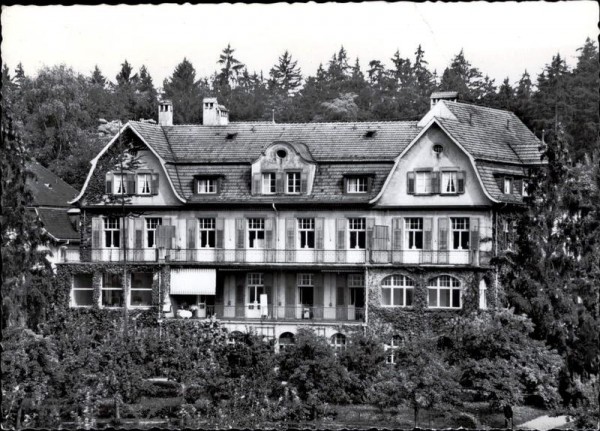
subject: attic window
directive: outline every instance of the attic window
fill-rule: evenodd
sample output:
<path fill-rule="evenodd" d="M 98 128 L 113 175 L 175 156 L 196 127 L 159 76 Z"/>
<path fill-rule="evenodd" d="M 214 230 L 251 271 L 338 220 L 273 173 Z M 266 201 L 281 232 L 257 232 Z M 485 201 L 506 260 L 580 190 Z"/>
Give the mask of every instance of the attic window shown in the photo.
<path fill-rule="evenodd" d="M 276 153 L 277 156 L 282 159 L 286 157 L 287 156 L 287 152 L 283 149 L 278 149 Z"/>
<path fill-rule="evenodd" d="M 442 145 L 438 144 L 436 144 L 433 146 L 433 150 L 436 154 L 440 154 L 442 153 L 444 149 Z"/>
<path fill-rule="evenodd" d="M 238 134 L 239 133 L 236 132 L 232 133 L 227 133 L 226 138 L 227 140 L 231 140 L 235 139 Z"/>
<path fill-rule="evenodd" d="M 372 138 L 376 135 L 377 131 L 373 130 L 369 130 L 365 133 L 364 137 L 367 138 Z"/>

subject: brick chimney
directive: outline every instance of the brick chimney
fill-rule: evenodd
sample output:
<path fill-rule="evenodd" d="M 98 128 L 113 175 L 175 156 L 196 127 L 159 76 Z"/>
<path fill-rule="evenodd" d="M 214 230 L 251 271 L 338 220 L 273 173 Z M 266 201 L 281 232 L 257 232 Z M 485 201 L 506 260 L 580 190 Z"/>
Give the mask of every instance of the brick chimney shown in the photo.
<path fill-rule="evenodd" d="M 173 126 L 173 106 L 172 101 L 168 100 L 163 100 L 159 102 L 159 107 L 158 124 L 161 126 Z"/>
<path fill-rule="evenodd" d="M 222 105 L 218 104 L 217 98 L 213 97 L 208 97 L 203 99 L 203 126 L 223 126 L 228 125 L 229 119 L 229 111 Z"/>
<path fill-rule="evenodd" d="M 454 91 L 445 91 L 443 92 L 435 92 L 431 94 L 430 99 L 430 106 L 432 109 L 434 105 L 441 100 L 446 100 L 456 102 L 458 98 L 458 92 Z"/>

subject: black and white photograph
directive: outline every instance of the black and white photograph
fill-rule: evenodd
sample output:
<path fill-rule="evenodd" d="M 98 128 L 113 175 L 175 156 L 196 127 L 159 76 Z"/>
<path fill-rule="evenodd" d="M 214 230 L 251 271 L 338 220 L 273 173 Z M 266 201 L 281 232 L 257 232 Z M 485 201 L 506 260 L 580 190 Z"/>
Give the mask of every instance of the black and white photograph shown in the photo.
<path fill-rule="evenodd" d="M 106 5 L 1 5 L 1 344 L 1 429 L 48 429 L 498 429 L 551 430 L 600 429 L 600 116 L 599 3 L 586 1 L 467 2 L 245 3 Z"/>

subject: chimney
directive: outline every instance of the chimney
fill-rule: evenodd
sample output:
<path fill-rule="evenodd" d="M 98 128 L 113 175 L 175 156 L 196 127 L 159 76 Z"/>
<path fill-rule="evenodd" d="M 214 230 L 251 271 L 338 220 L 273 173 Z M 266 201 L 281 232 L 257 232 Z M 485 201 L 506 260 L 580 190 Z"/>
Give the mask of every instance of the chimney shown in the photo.
<path fill-rule="evenodd" d="M 431 94 L 430 99 L 430 104 L 431 102 L 430 108 L 431 108 L 441 100 L 447 100 L 449 101 L 456 102 L 458 98 L 458 92 L 454 91 L 446 91 L 444 92 L 435 92 Z"/>
<path fill-rule="evenodd" d="M 168 100 L 163 100 L 159 102 L 159 109 L 158 124 L 161 126 L 173 126 L 173 106 L 172 101 Z"/>
<path fill-rule="evenodd" d="M 217 98 L 213 97 L 208 97 L 203 99 L 203 126 L 224 126 L 228 125 L 229 119 L 229 111 L 222 105 L 218 104 Z"/>

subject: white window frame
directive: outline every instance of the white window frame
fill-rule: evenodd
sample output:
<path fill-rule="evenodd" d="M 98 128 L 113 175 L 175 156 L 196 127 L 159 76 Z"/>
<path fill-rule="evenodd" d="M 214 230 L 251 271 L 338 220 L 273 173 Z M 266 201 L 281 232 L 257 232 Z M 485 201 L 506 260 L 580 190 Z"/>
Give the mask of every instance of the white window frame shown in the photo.
<path fill-rule="evenodd" d="M 129 277 L 130 279 L 130 292 L 128 300 L 129 302 L 128 306 L 131 308 L 142 309 L 146 309 L 152 307 L 152 296 L 148 305 L 132 305 L 131 303 L 133 296 L 133 291 L 148 292 L 152 292 L 153 273 L 140 271 L 141 272 L 131 272 Z M 149 288 L 145 287 L 141 288 L 142 287 L 133 287 L 133 274 L 136 273 L 151 274 L 150 275 L 151 284 Z"/>
<path fill-rule="evenodd" d="M 215 218 L 198 218 L 198 227 L 199 237 L 198 248 L 216 248 L 216 222 Z M 210 245 L 212 239 L 212 245 Z"/>
<path fill-rule="evenodd" d="M 316 243 L 315 218 L 297 218 L 298 234 L 298 249 L 314 249 Z M 312 246 L 310 246 L 310 241 L 309 241 L 311 231 L 312 233 Z M 301 245 L 304 241 L 304 247 Z"/>
<path fill-rule="evenodd" d="M 365 281 L 364 274 L 348 274 L 348 278 L 347 280 L 349 289 L 350 288 L 364 288 L 365 286 Z"/>
<path fill-rule="evenodd" d="M 267 195 L 275 194 L 277 190 L 276 189 L 276 174 L 273 172 L 266 172 L 262 173 L 261 180 L 261 186 L 262 194 Z"/>
<path fill-rule="evenodd" d="M 125 304 L 125 299 L 124 282 L 122 274 L 109 274 L 112 275 L 117 275 L 121 280 L 121 287 L 109 286 L 105 286 L 105 277 L 110 273 L 103 273 L 102 276 L 101 294 L 100 301 L 100 306 L 103 308 L 122 308 L 122 306 L 110 306 L 104 305 L 103 301 L 105 293 L 105 291 L 121 291 L 123 301 L 124 306 Z"/>
<path fill-rule="evenodd" d="M 441 185 L 440 190 L 441 194 L 458 194 L 458 171 L 441 171 Z"/>
<path fill-rule="evenodd" d="M 198 178 L 197 181 L 197 194 L 217 194 L 217 180 L 214 178 Z"/>
<path fill-rule="evenodd" d="M 513 178 L 511 177 L 504 177 L 503 184 L 503 193 L 506 194 L 511 194 L 511 190 L 513 185 Z"/>
<path fill-rule="evenodd" d="M 429 194 L 433 193 L 431 186 L 432 170 L 416 170 L 415 173 L 415 194 Z"/>
<path fill-rule="evenodd" d="M 120 221 L 122 220 L 118 217 L 105 217 L 103 220 L 103 236 L 104 248 L 119 249 L 121 246 L 122 239 L 120 234 L 121 232 Z M 110 245 L 107 244 L 107 233 L 110 232 Z M 118 244 L 119 245 L 115 246 L 115 238 L 119 239 L 118 240 Z"/>
<path fill-rule="evenodd" d="M 428 308 L 437 309 L 462 309 L 462 284 L 460 280 L 452 276 L 446 275 L 440 275 L 429 280 L 427 288 L 428 294 Z M 449 293 L 449 306 L 440 306 L 440 300 L 441 292 L 448 291 Z M 457 306 L 453 305 L 454 291 L 459 291 L 459 305 Z M 431 297 L 431 292 L 436 292 L 436 305 L 431 305 L 430 301 Z"/>
<path fill-rule="evenodd" d="M 74 307 L 88 308 L 94 306 L 93 290 L 94 292 L 93 279 L 93 274 L 81 273 L 77 274 L 73 274 L 72 279 L 71 302 L 71 306 Z M 92 291 L 92 303 L 88 305 L 77 304 L 76 300 L 75 291 Z M 79 275 L 83 275 L 90 276 L 92 283 L 91 287 L 75 287 L 75 277 Z"/>
<path fill-rule="evenodd" d="M 527 179 L 523 179 L 522 182 L 522 195 L 523 197 L 527 197 L 529 196 L 528 189 L 529 182 Z"/>
<path fill-rule="evenodd" d="M 352 176 L 347 178 L 347 193 L 359 194 L 363 194 L 368 192 L 368 178 L 364 176 Z"/>
<path fill-rule="evenodd" d="M 127 193 L 127 174 L 115 173 L 113 175 L 113 194 L 116 195 L 126 195 Z"/>
<path fill-rule="evenodd" d="M 392 365 L 396 363 L 396 355 L 397 357 L 396 351 L 401 347 L 403 343 L 403 338 L 399 335 L 393 335 L 390 344 L 384 344 L 384 351 L 387 351 L 386 362 L 388 364 L 392 364 Z"/>
<path fill-rule="evenodd" d="M 348 218 L 348 230 L 349 240 L 348 244 L 351 249 L 359 249 L 363 250 L 366 249 L 366 218 L 357 217 L 355 218 Z M 362 236 L 365 246 L 360 248 L 360 240 Z M 351 245 L 353 241 L 354 237 L 355 246 L 353 248 Z"/>
<path fill-rule="evenodd" d="M 298 297 L 299 304 L 306 305 L 314 305 L 314 274 L 310 273 L 298 273 L 297 277 Z M 312 300 L 313 304 L 309 304 L 308 302 L 303 302 L 302 288 L 313 288 L 312 295 Z"/>
<path fill-rule="evenodd" d="M 451 217 L 452 247 L 453 250 L 470 250 L 470 221 L 469 217 Z M 459 232 L 459 239 L 458 244 L 455 243 L 455 232 Z M 466 237 L 466 242 L 467 246 L 463 248 L 462 246 L 463 242 L 463 237 Z"/>
<path fill-rule="evenodd" d="M 148 173 L 137 173 L 137 195 L 152 195 L 152 174 Z"/>
<path fill-rule="evenodd" d="M 392 274 L 382 280 L 381 284 L 382 294 L 382 307 L 401 308 L 405 308 L 412 307 L 414 303 L 414 294 L 415 284 L 413 279 L 402 274 Z M 384 289 L 389 289 L 390 293 L 389 297 L 390 299 L 389 304 L 384 304 Z M 396 295 L 400 295 L 402 304 L 395 304 Z M 409 290 L 412 291 L 412 296 L 407 294 Z M 410 298 L 410 304 L 407 304 L 407 298 Z"/>
<path fill-rule="evenodd" d="M 265 218 L 248 218 L 247 221 L 247 233 L 248 248 L 257 249 L 264 249 L 265 233 Z M 257 246 L 256 241 L 262 241 L 262 246 L 260 247 Z M 253 241 L 251 241 L 251 235 L 254 231 L 255 235 Z"/>
<path fill-rule="evenodd" d="M 162 225 L 162 218 L 158 217 L 147 217 L 144 224 L 145 230 L 145 248 L 156 248 L 156 234 L 157 226 Z M 154 244 L 150 245 L 150 238 L 151 236 Z"/>
<path fill-rule="evenodd" d="M 333 334 L 330 339 L 330 344 L 337 354 L 338 351 L 344 351 L 346 348 L 347 338 L 344 334 L 338 333 Z"/>
<path fill-rule="evenodd" d="M 408 217 L 404 219 L 405 229 L 405 250 L 423 250 L 424 238 L 423 217 Z M 417 237 L 420 232 L 420 238 L 421 246 L 420 248 L 416 246 L 417 242 Z M 410 245 L 412 239 L 412 248 Z"/>
<path fill-rule="evenodd" d="M 264 283 L 264 273 L 247 273 L 247 281 L 248 303 L 257 303 L 260 308 L 260 294 L 266 293 Z M 250 301 L 253 295 L 255 296 L 255 301 Z"/>
<path fill-rule="evenodd" d="M 286 172 L 286 194 L 301 194 L 301 172 Z"/>

